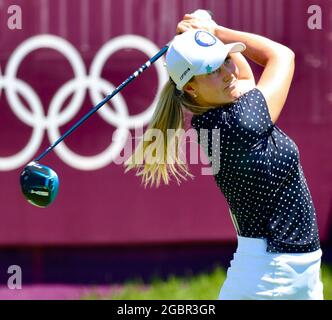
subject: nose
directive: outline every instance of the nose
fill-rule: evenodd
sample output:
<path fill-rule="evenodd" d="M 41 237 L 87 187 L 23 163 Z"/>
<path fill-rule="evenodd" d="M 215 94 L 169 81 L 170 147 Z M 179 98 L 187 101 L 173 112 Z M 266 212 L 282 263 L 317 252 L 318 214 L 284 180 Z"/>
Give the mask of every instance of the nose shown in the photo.
<path fill-rule="evenodd" d="M 223 65 L 222 69 L 223 71 L 223 81 L 227 83 L 228 82 L 233 78 L 233 68 L 230 66 Z"/>

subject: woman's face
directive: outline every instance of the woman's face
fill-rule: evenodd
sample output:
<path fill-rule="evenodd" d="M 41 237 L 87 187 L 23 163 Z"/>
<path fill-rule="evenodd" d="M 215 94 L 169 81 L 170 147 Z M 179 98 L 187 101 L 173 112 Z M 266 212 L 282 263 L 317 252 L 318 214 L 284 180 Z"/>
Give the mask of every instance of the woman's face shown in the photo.
<path fill-rule="evenodd" d="M 241 94 L 238 89 L 238 82 L 239 70 L 229 55 L 219 69 L 211 73 L 197 76 L 195 76 L 193 80 L 185 86 L 184 90 L 191 95 L 191 96 L 199 105 L 208 107 L 213 106 L 218 106 L 232 102 L 241 96 Z"/>

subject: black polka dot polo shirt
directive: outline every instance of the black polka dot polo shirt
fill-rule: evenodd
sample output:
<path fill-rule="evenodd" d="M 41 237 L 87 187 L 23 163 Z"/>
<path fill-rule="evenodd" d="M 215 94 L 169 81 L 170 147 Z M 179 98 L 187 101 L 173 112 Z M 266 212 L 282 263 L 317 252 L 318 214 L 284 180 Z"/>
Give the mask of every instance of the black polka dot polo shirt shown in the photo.
<path fill-rule="evenodd" d="M 234 102 L 217 108 L 213 108 L 198 116 L 193 116 L 191 123 L 198 133 L 198 141 L 205 150 L 213 170 L 216 182 L 227 201 L 233 222 L 239 235 L 244 237 L 259 238 L 267 238 L 267 251 L 279 253 L 298 253 L 311 252 L 320 248 L 318 230 L 315 210 L 301 164 L 297 145 L 279 128 L 272 122 L 264 96 L 259 89 L 255 88 L 242 95 Z"/>

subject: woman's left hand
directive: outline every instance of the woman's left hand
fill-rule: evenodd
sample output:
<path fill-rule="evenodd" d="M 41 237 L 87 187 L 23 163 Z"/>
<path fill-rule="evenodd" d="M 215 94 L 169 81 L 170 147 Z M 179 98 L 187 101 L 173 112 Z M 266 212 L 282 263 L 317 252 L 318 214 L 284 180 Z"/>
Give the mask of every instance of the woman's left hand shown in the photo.
<path fill-rule="evenodd" d="M 176 31 L 177 34 L 180 34 L 186 31 L 193 29 L 200 29 L 205 30 L 215 35 L 215 30 L 218 25 L 214 22 L 214 20 L 206 18 L 198 17 L 192 14 L 186 14 L 183 18 L 183 20 L 178 23 Z"/>

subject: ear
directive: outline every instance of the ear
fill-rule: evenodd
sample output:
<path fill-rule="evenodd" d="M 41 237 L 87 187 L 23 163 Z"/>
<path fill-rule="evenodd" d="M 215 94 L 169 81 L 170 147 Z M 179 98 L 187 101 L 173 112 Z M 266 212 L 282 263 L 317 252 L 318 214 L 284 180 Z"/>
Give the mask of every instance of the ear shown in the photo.
<path fill-rule="evenodd" d="M 193 98 L 197 98 L 197 93 L 195 87 L 191 84 L 193 83 L 188 83 L 183 87 L 183 91 L 184 91 L 189 94 L 189 96 Z"/>

